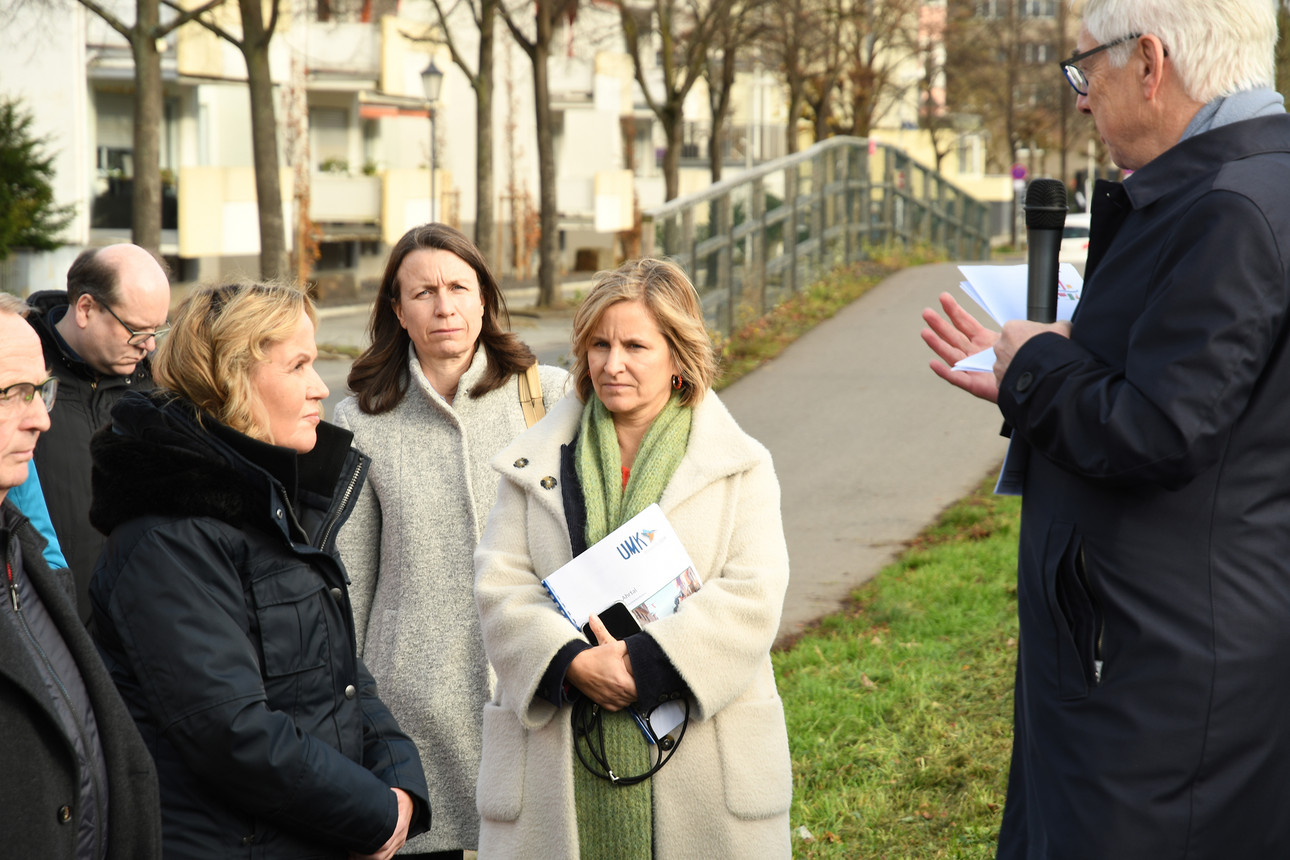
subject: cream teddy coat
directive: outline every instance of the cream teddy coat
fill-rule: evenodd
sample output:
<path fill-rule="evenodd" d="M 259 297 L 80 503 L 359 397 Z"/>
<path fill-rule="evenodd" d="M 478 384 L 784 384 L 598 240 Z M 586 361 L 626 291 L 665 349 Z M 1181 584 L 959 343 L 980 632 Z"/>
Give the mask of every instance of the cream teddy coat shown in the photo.
<path fill-rule="evenodd" d="M 364 414 L 353 396 L 339 404 L 334 422 L 354 432 L 354 445 L 373 461 L 353 514 L 339 534 L 338 548 L 351 576 L 350 590 L 358 650 L 377 682 L 379 693 L 405 732 L 416 742 L 427 776 L 432 813 L 431 831 L 408 842 L 409 850 L 426 852 L 476 847 L 478 820 L 473 794 L 480 756 L 480 707 L 492 695 L 474 602 L 472 556 L 496 493 L 498 475 L 487 466 L 491 457 L 526 429 L 514 379 L 476 400 L 467 393 L 488 367 L 485 350 L 479 347 L 451 405 L 433 390 L 411 347 L 408 355 L 410 383 L 406 396 L 396 408 L 379 415 Z M 544 401 L 550 406 L 563 395 L 567 373 L 557 367 L 540 367 Z"/>
<path fill-rule="evenodd" d="M 710 391 L 695 409 L 688 449 L 659 502 L 695 563 L 704 585 L 675 615 L 653 622 L 647 628 L 692 692 L 690 725 L 674 757 L 653 779 L 655 857 L 745 860 L 790 857 L 789 809 L 792 791 L 791 764 L 783 712 L 769 655 L 779 622 L 788 578 L 788 560 L 781 519 L 779 487 L 768 451 L 739 428 L 717 397 Z M 534 696 L 541 679 L 558 650 L 578 634 L 556 609 L 540 581 L 572 558 L 559 484 L 560 446 L 574 438 L 583 404 L 568 396 L 546 417 L 492 460 L 502 477 L 496 502 L 475 556 L 476 592 L 486 653 L 497 674 L 496 695 L 483 712 L 483 754 L 477 790 L 481 860 L 578 857 L 572 768 L 581 767 L 573 753 L 569 706 L 558 708 Z"/>

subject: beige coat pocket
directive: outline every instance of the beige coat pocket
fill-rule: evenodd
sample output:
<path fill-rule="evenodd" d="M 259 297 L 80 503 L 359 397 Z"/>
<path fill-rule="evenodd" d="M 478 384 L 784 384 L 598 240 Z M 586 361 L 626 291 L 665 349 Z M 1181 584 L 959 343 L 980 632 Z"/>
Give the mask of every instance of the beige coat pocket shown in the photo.
<path fill-rule="evenodd" d="M 517 820 L 521 812 L 526 754 L 526 732 L 513 712 L 488 702 L 483 709 L 482 755 L 476 793 L 478 811 L 483 819 L 506 822 Z"/>
<path fill-rule="evenodd" d="M 761 819 L 786 814 L 791 804 L 792 790 L 791 765 L 782 701 L 777 696 L 772 699 L 732 703 L 715 716 L 715 730 L 723 774 L 723 782 L 727 808 L 732 815 L 745 819 Z"/>

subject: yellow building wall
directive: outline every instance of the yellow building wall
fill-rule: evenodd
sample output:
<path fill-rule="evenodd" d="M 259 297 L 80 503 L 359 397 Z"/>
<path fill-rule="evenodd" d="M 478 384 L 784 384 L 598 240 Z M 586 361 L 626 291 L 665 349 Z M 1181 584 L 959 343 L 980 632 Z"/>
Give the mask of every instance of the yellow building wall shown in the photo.
<path fill-rule="evenodd" d="M 394 244 L 411 228 L 428 222 L 430 218 L 430 171 L 423 169 L 389 169 L 382 174 L 381 239 L 388 244 Z M 439 211 L 441 216 L 448 214 L 445 201 L 452 186 L 452 173 L 438 168 L 435 172 L 436 192 L 440 197 Z"/>
<path fill-rule="evenodd" d="M 182 167 L 179 174 L 179 243 L 179 256 L 186 258 L 253 255 L 260 252 L 258 215 L 254 169 L 250 167 Z M 280 171 L 285 224 L 290 225 L 295 222 L 290 216 L 293 184 L 290 171 Z M 287 229 L 287 245 L 291 247 L 292 231 Z"/>

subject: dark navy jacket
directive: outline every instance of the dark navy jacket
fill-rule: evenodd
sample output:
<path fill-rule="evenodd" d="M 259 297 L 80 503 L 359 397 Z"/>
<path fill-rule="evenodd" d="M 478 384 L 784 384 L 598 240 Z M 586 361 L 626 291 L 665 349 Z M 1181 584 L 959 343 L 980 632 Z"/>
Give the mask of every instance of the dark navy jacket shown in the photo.
<path fill-rule="evenodd" d="M 429 827 L 427 792 L 418 752 L 377 697 L 374 681 L 357 657 L 345 573 L 334 549 L 334 538 L 362 485 L 367 461 L 349 447 L 349 432 L 320 424 L 318 445 L 307 455 L 256 442 L 203 416 L 200 426 L 191 403 L 158 395 L 127 395 L 113 411 L 113 424 L 94 438 L 94 523 L 110 535 L 91 587 L 95 634 L 107 664 L 156 760 L 160 778 L 165 849 L 168 857 L 343 858 L 348 852 L 371 853 L 394 831 L 398 807 L 391 786 L 407 790 L 416 804 L 411 836 Z"/>
<path fill-rule="evenodd" d="M 75 743 L 59 717 L 41 666 L 22 637 L 29 634 L 28 622 L 33 609 L 22 600 L 15 610 L 9 584 L 5 581 L 0 612 L 13 613 L 17 623 L 0 623 L 0 775 L 0 856 L 60 860 L 77 858 L 77 830 L 83 811 L 77 807 L 83 781 L 94 778 L 86 773 Z M 51 571 L 42 557 L 44 541 L 10 502 L 5 500 L 3 520 L 8 529 L 0 531 L 0 553 L 13 565 L 16 589 L 36 596 L 74 663 L 93 711 L 106 778 L 107 826 L 98 828 L 98 841 L 106 834 L 105 857 L 109 860 L 148 860 L 162 856 L 157 779 L 151 758 L 77 614 L 71 596 L 71 579 L 65 570 Z M 26 578 L 29 590 L 22 589 L 17 578 Z"/>
<path fill-rule="evenodd" d="M 1290 116 L 1275 116 L 1225 126 L 1179 143 L 1120 185 L 1101 183 L 1096 190 L 1086 283 L 1069 341 L 1052 333 L 1033 338 L 1019 350 L 1000 386 L 999 408 L 1030 451 L 1023 506 L 1018 589 L 1020 641 L 1013 762 L 999 856 L 1013 858 L 1283 858 L 1290 842 L 1290 574 Z"/>
<path fill-rule="evenodd" d="M 28 320 L 41 339 L 44 358 L 52 374 L 59 379 L 58 395 L 51 416 L 51 426 L 39 438 L 34 456 L 49 513 L 76 586 L 76 601 L 80 617 L 87 622 L 90 616 L 88 593 L 90 580 L 105 538 L 91 525 L 88 514 L 91 497 L 90 441 L 94 433 L 108 423 L 112 407 L 129 391 L 154 388 L 149 357 L 141 361 L 131 375 L 100 375 L 79 358 L 67 352 L 54 328 L 54 319 L 69 311 L 67 293 L 61 289 L 35 293 L 27 300 L 34 309 Z"/>

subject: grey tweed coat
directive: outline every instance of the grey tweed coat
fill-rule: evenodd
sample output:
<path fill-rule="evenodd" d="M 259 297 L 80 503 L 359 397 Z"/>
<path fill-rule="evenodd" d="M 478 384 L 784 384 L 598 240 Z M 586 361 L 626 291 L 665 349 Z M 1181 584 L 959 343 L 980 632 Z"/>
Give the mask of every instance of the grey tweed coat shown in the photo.
<path fill-rule="evenodd" d="M 496 497 L 499 475 L 488 466 L 491 458 L 526 429 L 515 380 L 476 400 L 466 393 L 487 369 L 485 350 L 478 349 L 451 405 L 430 386 L 411 346 L 408 357 L 411 383 L 403 401 L 391 411 L 375 416 L 364 414 L 353 396 L 338 405 L 334 422 L 354 432 L 354 445 L 372 460 L 368 480 L 353 513 L 339 535 L 338 546 L 352 579 L 350 588 L 358 650 L 375 679 L 381 697 L 406 733 L 416 742 L 425 769 L 433 818 L 430 832 L 408 842 L 406 851 L 425 852 L 476 848 L 479 823 L 474 794 L 481 754 L 481 709 L 490 696 L 490 672 L 483 649 L 473 590 L 473 553 Z M 568 374 L 561 368 L 542 366 L 540 372 L 544 400 L 549 408 L 563 395 Z"/>

